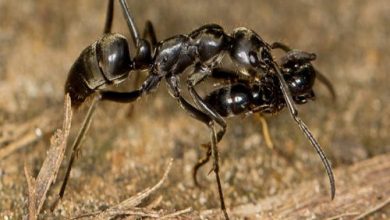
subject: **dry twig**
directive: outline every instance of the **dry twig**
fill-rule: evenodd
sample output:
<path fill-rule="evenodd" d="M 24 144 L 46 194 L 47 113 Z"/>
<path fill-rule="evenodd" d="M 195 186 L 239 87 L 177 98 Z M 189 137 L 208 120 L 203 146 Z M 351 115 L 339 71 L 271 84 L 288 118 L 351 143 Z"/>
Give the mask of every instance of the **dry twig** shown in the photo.
<path fill-rule="evenodd" d="M 310 181 L 302 183 L 299 187 L 281 193 L 261 200 L 255 204 L 247 204 L 235 207 L 228 211 L 233 216 L 245 217 L 249 219 L 306 219 L 308 218 L 321 219 L 340 217 L 344 217 L 348 219 L 355 219 L 351 216 L 357 216 L 356 219 L 361 219 L 381 209 L 390 203 L 390 168 L 390 154 L 385 154 L 363 161 L 357 163 L 347 168 L 338 168 L 335 173 L 338 185 L 338 194 L 332 202 L 325 193 L 321 193 L 317 191 L 322 188 L 317 181 Z M 206 210 L 201 212 L 201 216 L 211 219 L 219 214 L 218 210 Z"/>
<path fill-rule="evenodd" d="M 25 174 L 27 179 L 29 195 L 29 219 L 36 219 L 39 214 L 46 199 L 46 195 L 50 187 L 55 180 L 66 150 L 67 140 L 70 131 L 72 114 L 71 107 L 71 103 L 70 99 L 67 94 L 65 98 L 64 113 L 64 119 L 63 126 L 61 130 L 57 130 L 51 139 L 50 149 L 48 150 L 47 155 L 36 179 L 35 179 L 29 174 L 26 165 L 25 168 Z"/>
<path fill-rule="evenodd" d="M 359 220 L 363 219 L 368 216 L 374 213 L 390 204 L 390 197 L 388 198 L 383 202 L 373 207 L 365 212 L 361 214 L 355 218 L 353 219 L 355 220 Z"/>
<path fill-rule="evenodd" d="M 171 159 L 166 170 L 164 174 L 157 184 L 144 190 L 136 195 L 129 198 L 116 205 L 113 206 L 103 211 L 95 212 L 82 215 L 76 217 L 71 219 L 77 219 L 91 217 L 95 217 L 101 219 L 107 219 L 114 218 L 120 216 L 136 216 L 154 218 L 172 218 L 189 212 L 193 209 L 189 208 L 165 215 L 164 215 L 159 211 L 152 210 L 150 207 L 142 208 L 138 207 L 144 200 L 144 199 L 149 197 L 153 193 L 159 189 L 166 180 L 171 168 L 172 164 L 172 159 Z"/>
<path fill-rule="evenodd" d="M 42 131 L 41 130 L 37 128 L 37 129 L 29 131 L 19 139 L 16 140 L 5 146 L 0 149 L 0 160 L 6 157 L 17 150 L 29 145 L 29 144 L 34 142 L 40 139 L 42 135 Z"/>
<path fill-rule="evenodd" d="M 55 116 L 53 108 L 45 111 L 40 115 L 28 121 L 21 124 L 9 124 L 5 125 L 0 128 L 0 160 L 8 156 L 19 149 L 28 146 L 32 143 L 37 141 L 46 133 L 50 132 L 54 129 L 50 124 L 56 124 L 53 121 L 54 117 L 48 117 L 48 115 Z"/>

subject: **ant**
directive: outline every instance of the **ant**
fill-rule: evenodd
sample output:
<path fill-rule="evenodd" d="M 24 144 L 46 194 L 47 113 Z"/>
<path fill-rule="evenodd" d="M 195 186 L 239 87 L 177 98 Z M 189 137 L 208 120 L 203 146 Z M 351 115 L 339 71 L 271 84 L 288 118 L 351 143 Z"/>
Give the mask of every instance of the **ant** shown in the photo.
<path fill-rule="evenodd" d="M 237 28 L 230 34 L 226 33 L 221 26 L 214 24 L 207 24 L 193 31 L 187 35 L 177 35 L 157 43 L 154 27 L 151 22 L 147 21 L 144 33 L 141 38 L 125 0 L 119 0 L 121 8 L 129 29 L 136 51 L 135 57 L 130 57 L 128 40 L 122 35 L 115 33 L 111 33 L 114 0 L 109 0 L 104 31 L 104 35 L 98 40 L 83 50 L 69 72 L 64 91 L 70 95 L 73 108 L 78 108 L 89 96 L 95 96 L 72 148 L 72 154 L 59 195 L 59 199 L 63 197 L 73 162 L 90 123 L 98 101 L 109 101 L 125 103 L 130 103 L 154 91 L 164 78 L 171 95 L 190 116 L 203 123 L 210 129 L 209 153 L 213 160 L 213 171 L 216 179 L 221 206 L 225 219 L 229 219 L 225 206 L 223 192 L 219 175 L 219 157 L 217 147 L 217 143 L 223 139 L 227 126 L 224 117 L 249 112 L 276 112 L 287 106 L 292 117 L 304 133 L 318 153 L 326 169 L 330 182 L 332 199 L 335 194 L 334 178 L 330 164 L 326 158 L 319 145 L 307 127 L 299 117 L 295 104 L 302 104 L 315 95 L 311 89 L 314 79 L 315 71 L 310 62 L 315 59 L 308 53 L 292 51 L 287 52 L 280 66 L 273 58 L 271 52 L 274 48 L 266 42 L 255 32 L 246 28 Z M 131 71 L 145 71 L 149 71 L 147 77 L 139 88 L 129 92 L 122 92 L 103 90 L 106 85 L 117 84 L 127 79 Z M 212 92 L 203 99 L 194 88 L 209 77 L 220 79 L 224 81 L 232 79 L 231 84 Z M 186 79 L 187 88 L 194 104 L 186 100 L 182 95 L 180 85 L 181 76 L 188 69 L 192 70 Z M 224 55 L 228 55 L 236 67 L 236 71 L 222 70 L 218 68 Z M 236 98 L 233 103 L 229 103 L 228 93 Z M 246 82 L 239 82 L 238 78 L 248 78 Z M 239 100 L 246 102 L 241 104 Z"/>
<path fill-rule="evenodd" d="M 226 81 L 225 85 L 211 92 L 203 98 L 206 104 L 211 107 L 224 118 L 238 116 L 243 114 L 247 115 L 256 113 L 263 114 L 274 114 L 279 112 L 287 105 L 279 87 L 280 83 L 275 75 L 271 73 L 267 73 L 257 82 L 253 82 L 247 79 L 243 79 L 235 72 L 230 70 L 219 68 L 215 68 L 212 75 L 216 78 L 220 78 Z M 312 53 L 308 53 L 303 51 L 294 50 L 279 42 L 271 44 L 272 49 L 283 49 L 287 54 L 281 58 L 280 64 L 284 79 L 289 87 L 293 99 L 295 103 L 300 105 L 316 98 L 313 89 L 314 83 L 316 79 L 325 84 L 333 99 L 336 99 L 335 91 L 329 80 L 317 70 L 314 67 L 311 62 L 316 59 L 316 55 Z M 301 122 L 300 127 L 313 145 L 323 161 L 331 182 L 333 181 L 331 168 L 323 152 L 307 127 Z M 206 156 L 195 165 L 193 171 L 193 179 L 195 184 L 199 186 L 196 176 L 198 170 L 209 161 L 211 154 L 210 144 L 204 144 L 201 146 L 207 148 Z M 272 142 L 267 144 L 272 149 Z M 268 128 L 263 127 L 263 130 Z"/>

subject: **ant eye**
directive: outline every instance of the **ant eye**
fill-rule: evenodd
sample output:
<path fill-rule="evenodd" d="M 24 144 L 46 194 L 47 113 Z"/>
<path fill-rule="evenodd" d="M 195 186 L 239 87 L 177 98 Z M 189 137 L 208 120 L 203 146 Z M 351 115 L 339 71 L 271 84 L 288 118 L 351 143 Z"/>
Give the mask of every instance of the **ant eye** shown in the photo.
<path fill-rule="evenodd" d="M 259 60 L 256 53 L 254 51 L 250 51 L 249 54 L 249 60 L 251 65 L 255 67 L 259 65 Z"/>

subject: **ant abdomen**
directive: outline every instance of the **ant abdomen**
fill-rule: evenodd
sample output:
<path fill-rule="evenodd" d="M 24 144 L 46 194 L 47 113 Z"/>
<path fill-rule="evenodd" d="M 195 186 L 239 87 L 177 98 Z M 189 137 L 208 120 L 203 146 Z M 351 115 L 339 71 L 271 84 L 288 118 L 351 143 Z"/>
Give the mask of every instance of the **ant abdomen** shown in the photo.
<path fill-rule="evenodd" d="M 65 93 L 69 93 L 72 102 L 72 106 L 75 108 L 79 107 L 85 100 L 89 96 L 99 89 L 110 84 L 116 84 L 127 78 L 129 72 L 133 67 L 126 38 L 119 34 L 106 34 L 100 39 L 83 50 L 71 68 L 65 85 Z"/>
<path fill-rule="evenodd" d="M 209 106 L 213 106 L 217 113 L 224 117 L 229 117 L 241 114 L 249 111 L 251 105 L 253 101 L 251 94 L 251 88 L 247 85 L 240 83 L 228 86 L 215 90 L 207 96 L 206 96 L 204 100 Z"/>

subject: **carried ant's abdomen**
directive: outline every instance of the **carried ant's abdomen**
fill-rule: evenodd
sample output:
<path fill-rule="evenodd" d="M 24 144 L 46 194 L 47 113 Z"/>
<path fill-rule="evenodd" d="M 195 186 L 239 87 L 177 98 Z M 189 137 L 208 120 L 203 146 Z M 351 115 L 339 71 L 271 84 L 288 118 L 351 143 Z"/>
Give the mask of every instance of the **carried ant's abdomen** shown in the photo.
<path fill-rule="evenodd" d="M 204 100 L 208 105 L 213 107 L 217 112 L 219 114 L 223 117 L 230 117 L 248 112 L 250 111 L 250 107 L 252 102 L 251 91 L 250 87 L 249 87 L 244 84 L 240 83 L 228 86 L 215 90 L 207 96 L 206 96 Z"/>
<path fill-rule="evenodd" d="M 72 106 L 76 108 L 84 102 L 87 97 L 94 93 L 94 91 L 109 84 L 116 84 L 122 81 L 128 76 L 128 72 L 132 69 L 132 62 L 130 56 L 126 38 L 118 34 L 108 34 L 83 50 L 78 58 L 71 68 L 65 85 L 65 93 L 69 93 L 72 102 Z"/>

